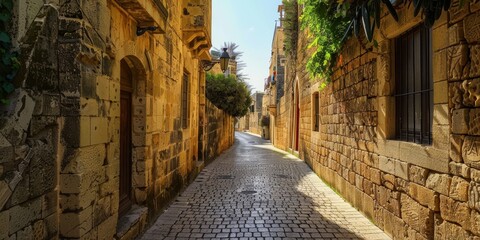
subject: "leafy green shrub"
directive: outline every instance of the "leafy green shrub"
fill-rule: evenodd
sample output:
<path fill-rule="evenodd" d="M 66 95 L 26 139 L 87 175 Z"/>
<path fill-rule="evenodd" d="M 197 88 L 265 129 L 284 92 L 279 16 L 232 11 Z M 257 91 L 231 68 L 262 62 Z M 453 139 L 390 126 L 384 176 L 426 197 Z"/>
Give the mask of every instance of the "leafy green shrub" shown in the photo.
<path fill-rule="evenodd" d="M 206 82 L 206 97 L 216 106 L 224 111 L 228 114 L 234 117 L 241 117 L 247 114 L 250 106 L 252 102 L 250 95 L 250 91 L 246 83 L 239 81 L 233 76 L 227 76 L 227 77 L 222 74 L 215 74 L 207 73 Z"/>
<path fill-rule="evenodd" d="M 14 90 L 13 80 L 20 66 L 19 62 L 17 58 L 17 53 L 13 51 L 12 46 L 12 40 L 7 30 L 10 23 L 12 17 L 13 5 L 13 0 L 2 0 L 0 3 L 0 103 L 4 104 L 8 103 L 6 99 L 9 93 L 13 92 Z"/>

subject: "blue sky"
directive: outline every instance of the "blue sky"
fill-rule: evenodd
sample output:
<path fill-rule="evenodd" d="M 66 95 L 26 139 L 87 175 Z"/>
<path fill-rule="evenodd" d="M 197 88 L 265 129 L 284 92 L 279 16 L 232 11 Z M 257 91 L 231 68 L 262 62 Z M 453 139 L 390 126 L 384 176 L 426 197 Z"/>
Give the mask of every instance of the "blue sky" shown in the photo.
<path fill-rule="evenodd" d="M 275 24 L 275 20 L 278 20 L 279 16 L 277 9 L 282 0 L 213 0 L 212 39 L 213 47 L 220 48 L 224 42 L 233 42 L 240 46 L 236 49 L 244 53 L 241 58 L 247 65 L 243 71 L 249 78 L 248 82 L 252 87 L 254 92 L 255 90 L 263 91 L 263 80 L 268 76 L 269 62 L 271 54 L 271 46 Z"/>

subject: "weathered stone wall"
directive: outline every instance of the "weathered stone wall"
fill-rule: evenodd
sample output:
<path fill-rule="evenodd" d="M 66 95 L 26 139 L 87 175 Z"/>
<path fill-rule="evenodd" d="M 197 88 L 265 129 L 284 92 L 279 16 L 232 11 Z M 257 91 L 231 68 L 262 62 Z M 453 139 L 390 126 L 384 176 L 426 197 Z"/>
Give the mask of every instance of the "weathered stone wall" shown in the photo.
<path fill-rule="evenodd" d="M 342 51 L 343 63 L 340 68 L 335 70 L 331 83 L 324 90 L 319 90 L 319 82 L 309 79 L 304 70 L 309 52 L 303 49 L 308 43 L 304 33 L 300 35 L 296 62 L 289 59 L 286 82 L 285 111 L 278 111 L 276 126 L 281 128 L 286 121 L 288 130 L 276 130 L 288 133 L 287 139 L 278 133 L 273 143 L 282 148 L 293 149 L 291 138 L 295 129 L 294 114 L 294 98 L 291 93 L 298 94 L 300 98 L 300 131 L 299 154 L 313 169 L 321 177 L 388 234 L 399 239 L 477 239 L 480 235 L 479 180 L 478 121 L 478 90 L 480 86 L 477 80 L 480 74 L 476 64 L 480 58 L 476 52 L 480 36 L 477 26 L 480 18 L 479 2 L 460 8 L 455 0 L 450 12 L 444 12 L 432 29 L 434 97 L 433 143 L 429 146 L 391 140 L 394 133 L 393 74 L 395 66 L 391 64 L 393 53 L 393 39 L 422 22 L 420 17 L 414 18 L 411 7 L 399 9 L 400 22 L 396 23 L 389 14 L 382 18 L 382 27 L 374 36 L 380 47 L 369 51 L 355 39 L 348 40 Z M 312 93 L 320 92 L 320 107 L 321 123 L 319 132 L 312 131 Z"/>
<path fill-rule="evenodd" d="M 15 18 L 12 24 L 14 29 L 20 29 L 18 35 L 13 34 L 12 39 L 22 53 L 22 66 L 16 80 L 17 86 L 24 86 L 15 91 L 10 97 L 10 102 L 6 105 L 0 104 L 0 239 L 40 239 L 53 238 L 58 235 L 58 170 L 60 157 L 56 154 L 62 150 L 59 134 L 63 120 L 59 117 L 61 113 L 60 103 L 59 80 L 56 69 L 59 63 L 56 53 L 57 47 L 57 39 L 58 13 L 55 8 L 47 6 L 42 8 L 43 1 L 30 1 L 28 11 L 25 6 L 19 7 L 17 1 L 13 14 Z M 26 20 L 32 21 L 37 20 L 28 28 L 25 24 Z M 23 45 L 18 44 L 19 37 L 23 38 Z"/>
<path fill-rule="evenodd" d="M 17 34 L 13 40 L 22 50 L 22 68 L 17 77 L 17 91 L 11 97 L 11 104 L 1 107 L 0 128 L 0 231 L 0 239 L 85 238 L 111 239 L 115 236 L 127 239 L 135 237 L 150 218 L 155 217 L 170 199 L 194 176 L 198 159 L 199 125 L 201 91 L 200 84 L 205 84 L 198 58 L 182 39 L 183 2 L 163 1 L 169 14 L 164 34 L 152 34 L 136 35 L 137 22 L 115 1 L 61 1 L 42 7 L 44 1 L 16 1 L 14 28 Z M 120 221 L 119 213 L 120 125 L 120 67 L 123 59 L 133 74 L 132 99 L 132 199 L 134 206 L 128 215 L 134 221 Z M 184 71 L 189 74 L 189 119 L 187 128 L 181 127 L 181 85 Z M 223 150 L 228 147 L 226 142 L 218 144 Z M 200 2 L 210 4 L 209 0 Z M 207 25 L 211 19 L 205 19 Z"/>
<path fill-rule="evenodd" d="M 207 100 L 206 108 L 207 118 L 208 119 L 207 126 L 207 137 L 206 162 L 209 163 L 222 153 L 224 151 L 234 144 L 234 118 L 216 107 L 214 104 Z"/>

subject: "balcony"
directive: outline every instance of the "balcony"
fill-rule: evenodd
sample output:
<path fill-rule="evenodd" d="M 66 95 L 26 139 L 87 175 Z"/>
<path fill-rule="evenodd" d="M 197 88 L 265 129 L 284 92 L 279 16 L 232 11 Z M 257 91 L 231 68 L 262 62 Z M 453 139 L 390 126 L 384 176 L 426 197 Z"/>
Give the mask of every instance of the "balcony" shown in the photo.
<path fill-rule="evenodd" d="M 210 52 L 209 51 L 211 47 L 211 0 L 183 0 L 182 23 L 183 40 L 195 57 L 201 60 L 211 60 Z"/>
<path fill-rule="evenodd" d="M 154 26 L 159 27 L 155 30 L 151 32 L 153 33 L 161 34 L 165 33 L 167 19 L 168 17 L 168 11 L 163 3 L 163 0 L 114 0 L 138 22 L 138 27 L 147 27 Z"/>

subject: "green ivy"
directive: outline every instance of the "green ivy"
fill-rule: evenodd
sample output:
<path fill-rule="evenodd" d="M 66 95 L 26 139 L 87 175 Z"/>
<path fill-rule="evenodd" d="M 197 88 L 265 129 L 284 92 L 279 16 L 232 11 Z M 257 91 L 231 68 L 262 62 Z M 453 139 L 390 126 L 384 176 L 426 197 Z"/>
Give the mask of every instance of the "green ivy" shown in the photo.
<path fill-rule="evenodd" d="M 287 55 L 295 57 L 296 47 L 297 47 L 298 31 L 298 5 L 297 1 L 287 0 L 281 0 L 285 8 L 285 16 L 283 21 L 284 35 L 284 43 L 285 51 Z"/>
<path fill-rule="evenodd" d="M 222 74 L 213 74 L 207 73 L 206 82 L 206 96 L 217 108 L 224 110 L 228 114 L 234 117 L 241 117 L 247 114 L 252 101 L 248 87 L 244 82 L 240 81 L 231 75 L 226 77 Z"/>
<path fill-rule="evenodd" d="M 303 4 L 303 12 L 300 18 L 301 26 L 311 42 L 308 47 L 313 49 L 313 52 L 306 65 L 307 71 L 314 77 L 318 77 L 326 79 L 324 85 L 329 81 L 329 77 L 332 73 L 333 65 L 336 61 L 337 55 L 341 47 L 343 36 L 347 29 L 349 24 L 349 18 L 346 13 L 345 9 L 339 8 L 346 5 L 339 4 L 335 1 L 325 0 L 299 0 L 299 4 Z"/>
<path fill-rule="evenodd" d="M 0 3 L 0 101 L 3 105 L 7 103 L 7 95 L 14 91 L 15 87 L 14 88 L 13 80 L 20 66 L 18 59 L 18 53 L 13 50 L 12 39 L 8 31 L 8 27 L 10 23 L 12 17 L 13 7 L 13 0 L 2 0 Z"/>
<path fill-rule="evenodd" d="M 298 1 L 298 3 L 303 4 L 303 12 L 300 18 L 302 30 L 307 33 L 310 43 L 309 48 L 313 49 L 313 53 L 308 60 L 306 68 L 309 73 L 314 77 L 319 77 L 324 79 L 321 88 L 325 87 L 329 81 L 337 60 L 338 54 L 345 40 L 353 33 L 356 37 L 360 37 L 362 31 L 367 40 L 376 43 L 373 39 L 375 29 L 380 27 L 381 10 L 384 5 L 391 16 L 398 21 L 398 16 L 394 4 L 408 4 L 413 3 L 414 11 L 413 15 L 416 16 L 421 13 L 423 17 L 425 26 L 430 28 L 440 17 L 443 11 L 447 11 L 451 5 L 451 0 L 398 0 L 394 1 L 390 0 L 358 0 L 354 1 L 334 0 L 284 0 L 287 1 Z M 460 0 L 460 6 L 468 5 L 471 0 Z"/>

